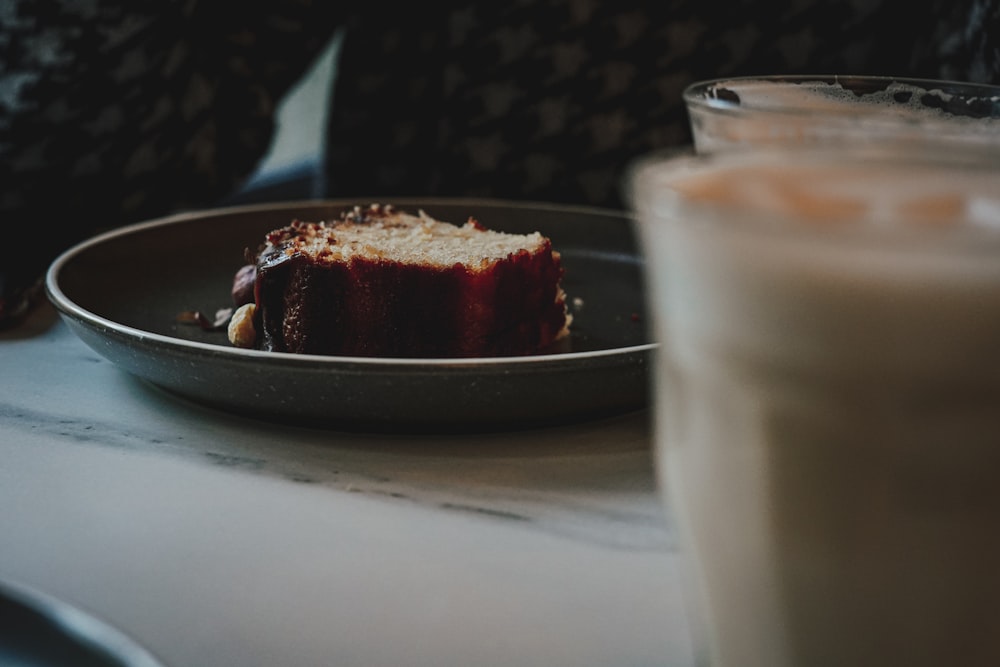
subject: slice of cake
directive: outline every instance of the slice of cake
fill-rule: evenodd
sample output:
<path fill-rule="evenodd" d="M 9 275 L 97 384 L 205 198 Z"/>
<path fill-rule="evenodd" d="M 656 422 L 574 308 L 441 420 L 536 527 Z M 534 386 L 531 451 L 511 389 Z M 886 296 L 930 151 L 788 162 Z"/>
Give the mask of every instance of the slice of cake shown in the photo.
<path fill-rule="evenodd" d="M 257 258 L 252 292 L 246 289 L 247 271 L 237 277 L 233 296 L 253 294 L 253 303 L 237 311 L 229 331 L 232 343 L 272 351 L 330 355 L 400 357 L 479 357 L 533 354 L 568 334 L 569 319 L 560 280 L 564 271 L 549 239 L 538 233 L 518 235 L 487 230 L 472 218 L 461 226 L 435 220 L 421 212 L 415 216 L 387 206 L 373 205 L 367 208 L 356 207 L 333 222 L 294 222 L 269 234 Z M 255 330 L 245 331 L 251 322 Z"/>

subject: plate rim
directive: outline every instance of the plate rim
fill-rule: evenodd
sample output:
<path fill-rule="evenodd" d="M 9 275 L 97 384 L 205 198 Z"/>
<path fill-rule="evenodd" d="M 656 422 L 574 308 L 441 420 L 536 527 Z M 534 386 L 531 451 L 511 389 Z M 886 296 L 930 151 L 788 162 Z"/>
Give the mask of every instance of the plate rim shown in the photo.
<path fill-rule="evenodd" d="M 0 597 L 14 605 L 24 613 L 35 615 L 66 639 L 81 646 L 91 646 L 122 667 L 164 667 L 164 663 L 148 648 L 130 635 L 101 616 L 79 605 L 66 601 L 31 584 L 18 580 L 3 578 L 0 582 Z"/>

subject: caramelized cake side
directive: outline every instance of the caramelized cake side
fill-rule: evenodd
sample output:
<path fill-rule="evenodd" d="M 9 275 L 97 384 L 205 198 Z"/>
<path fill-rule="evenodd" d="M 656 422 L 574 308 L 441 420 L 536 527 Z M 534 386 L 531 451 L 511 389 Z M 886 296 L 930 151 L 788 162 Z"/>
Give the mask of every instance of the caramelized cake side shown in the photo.
<path fill-rule="evenodd" d="M 296 222 L 271 232 L 255 261 L 252 321 L 256 328 L 253 345 L 269 351 L 350 356 L 419 357 L 482 357 L 532 354 L 567 335 L 570 321 L 560 280 L 563 274 L 559 253 L 553 250 L 550 240 L 540 234 L 515 235 L 488 230 L 472 219 L 461 226 L 435 220 L 424 214 L 412 215 L 386 205 L 349 210 L 333 222 Z M 232 336 L 233 343 L 247 345 L 248 336 Z"/>

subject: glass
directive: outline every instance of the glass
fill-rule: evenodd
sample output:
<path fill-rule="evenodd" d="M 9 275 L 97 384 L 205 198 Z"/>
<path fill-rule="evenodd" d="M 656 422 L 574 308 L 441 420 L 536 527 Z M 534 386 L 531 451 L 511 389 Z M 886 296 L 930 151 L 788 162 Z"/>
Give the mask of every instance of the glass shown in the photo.
<path fill-rule="evenodd" d="M 696 150 L 704 153 L 758 146 L 778 141 L 805 145 L 834 142 L 847 138 L 859 141 L 893 141 L 901 144 L 956 143 L 979 146 L 990 145 L 1000 151 L 1000 87 L 972 83 L 873 76 L 782 76 L 776 75 L 711 80 L 693 83 L 683 92 Z"/>
<path fill-rule="evenodd" d="M 729 667 L 1000 665 L 1000 230 L 1000 161 L 980 154 L 911 155 L 880 146 L 862 150 L 736 151 L 711 155 L 657 155 L 638 162 L 629 174 L 629 190 L 646 256 L 650 304 L 659 343 L 655 367 L 655 452 L 658 476 L 682 541 L 700 664 Z"/>

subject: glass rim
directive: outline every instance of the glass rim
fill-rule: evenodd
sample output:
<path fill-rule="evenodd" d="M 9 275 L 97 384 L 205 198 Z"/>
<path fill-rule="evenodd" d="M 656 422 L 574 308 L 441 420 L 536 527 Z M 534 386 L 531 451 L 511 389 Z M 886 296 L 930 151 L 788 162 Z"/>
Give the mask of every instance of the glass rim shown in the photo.
<path fill-rule="evenodd" d="M 804 105 L 786 104 L 744 104 L 732 90 L 727 96 L 725 84 L 732 84 L 819 83 L 842 86 L 853 92 L 884 92 L 894 84 L 921 89 L 929 93 L 939 92 L 949 96 L 960 96 L 968 102 L 979 100 L 990 104 L 996 111 L 996 115 L 991 117 L 1000 119 L 1000 85 L 956 80 L 884 75 L 798 74 L 771 74 L 767 75 L 745 75 L 704 79 L 690 83 L 682 90 L 682 98 L 689 107 L 702 108 L 720 112 L 744 113 L 757 111 L 780 112 L 791 114 L 807 114 L 816 112 L 815 108 Z M 870 113 L 877 113 L 873 107 Z"/>
<path fill-rule="evenodd" d="M 897 144 L 884 143 L 860 147 L 771 147 L 715 153 L 699 153 L 689 150 L 664 150 L 643 156 L 633 162 L 626 177 L 631 208 L 638 225 L 650 224 L 667 217 L 662 211 L 667 210 L 674 219 L 690 214 L 698 219 L 700 227 L 740 234 L 814 242 L 827 239 L 854 247 L 873 242 L 872 248 L 927 248 L 954 251 L 970 255 L 988 253 L 995 259 L 1000 248 L 1000 197 L 991 199 L 995 204 L 987 223 L 934 224 L 947 222 L 944 217 L 933 218 L 928 224 L 902 225 L 878 217 L 834 216 L 820 224 L 808 223 L 793 213 L 775 211 L 742 203 L 701 201 L 690 199 L 670 188 L 670 184 L 686 174 L 694 175 L 717 167 L 775 166 L 786 168 L 848 168 L 859 165 L 894 165 L 914 173 L 922 170 L 966 174 L 975 171 L 997 180 L 996 192 L 1000 193 L 1000 154 L 994 151 L 950 152 L 929 152 L 923 149 L 901 150 Z M 740 218 L 740 225 L 730 224 L 734 214 Z M 972 193 L 987 191 L 984 187 Z"/>

